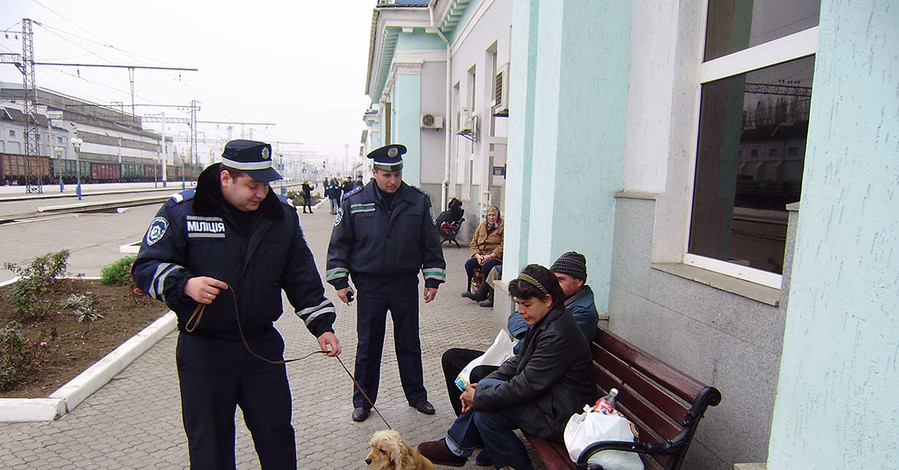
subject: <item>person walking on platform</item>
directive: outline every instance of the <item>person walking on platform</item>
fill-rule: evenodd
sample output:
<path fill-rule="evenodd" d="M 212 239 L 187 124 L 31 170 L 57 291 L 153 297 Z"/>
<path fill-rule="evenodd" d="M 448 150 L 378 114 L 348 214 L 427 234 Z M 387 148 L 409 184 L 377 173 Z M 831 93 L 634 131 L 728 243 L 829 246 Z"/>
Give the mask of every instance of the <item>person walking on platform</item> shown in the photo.
<path fill-rule="evenodd" d="M 357 324 L 357 346 L 354 377 L 365 393 L 356 388 L 353 397 L 353 421 L 364 421 L 377 398 L 387 314 L 389 309 L 394 323 L 395 347 L 403 390 L 409 405 L 426 415 L 435 413 L 424 386 L 419 330 L 418 271 L 422 273 L 425 284 L 423 294 L 425 304 L 435 299 L 439 285 L 446 279 L 445 262 L 429 196 L 424 192 L 402 181 L 402 156 L 406 151 L 405 145 L 393 144 L 375 150 L 367 155 L 373 160 L 373 181 L 345 194 L 336 218 L 329 245 L 326 280 L 336 288 L 339 299 L 349 305 L 358 289 Z M 350 278 L 356 288 L 350 286 Z"/>
<path fill-rule="evenodd" d="M 180 384 L 183 424 L 187 435 L 191 469 L 235 469 L 235 410 L 240 406 L 263 469 L 297 469 L 295 433 L 291 423 L 292 398 L 283 361 L 284 340 L 272 324 L 282 315 L 282 289 L 309 331 L 317 338 L 321 350 L 333 358 L 342 352 L 333 328 L 336 307 L 324 296 L 324 287 L 300 227 L 296 208 L 270 191 L 269 182 L 282 178 L 271 166 L 271 145 L 262 142 L 237 140 L 226 143 L 221 163 L 210 165 L 200 175 L 195 189 L 173 196 L 158 212 L 147 231 L 132 270 L 136 285 L 151 297 L 165 302 L 176 314 L 179 333 L 176 349 L 176 362 Z"/>

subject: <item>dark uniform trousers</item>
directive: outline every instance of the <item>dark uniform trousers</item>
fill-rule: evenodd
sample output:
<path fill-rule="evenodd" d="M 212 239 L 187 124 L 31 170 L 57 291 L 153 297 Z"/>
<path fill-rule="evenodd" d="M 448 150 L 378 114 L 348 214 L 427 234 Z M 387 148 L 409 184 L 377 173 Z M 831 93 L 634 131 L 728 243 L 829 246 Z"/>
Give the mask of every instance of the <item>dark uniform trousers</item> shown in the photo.
<path fill-rule="evenodd" d="M 235 432 L 234 415 L 237 405 L 241 407 L 247 427 L 251 431 L 262 469 L 296 469 L 295 433 L 291 423 L 292 399 L 287 380 L 285 366 L 267 363 L 251 355 L 242 342 L 181 333 L 178 339 L 176 358 L 180 381 L 184 426 L 189 439 L 191 470 L 218 470 L 235 468 Z M 253 351 L 270 360 L 283 360 L 284 342 L 274 327 L 248 340 Z M 243 397 L 255 397 L 247 401 Z"/>
<path fill-rule="evenodd" d="M 377 275 L 354 273 L 352 277 L 358 294 L 357 317 L 358 348 L 356 354 L 354 377 L 364 389 L 372 402 L 376 402 L 380 378 L 380 368 L 386 329 L 386 314 L 389 309 L 394 325 L 394 340 L 400 376 L 405 396 L 410 405 L 427 399 L 427 392 L 424 386 L 419 331 L 419 318 L 418 279 L 417 272 L 390 275 Z M 372 406 L 358 389 L 354 391 L 353 406 L 368 409 Z"/>

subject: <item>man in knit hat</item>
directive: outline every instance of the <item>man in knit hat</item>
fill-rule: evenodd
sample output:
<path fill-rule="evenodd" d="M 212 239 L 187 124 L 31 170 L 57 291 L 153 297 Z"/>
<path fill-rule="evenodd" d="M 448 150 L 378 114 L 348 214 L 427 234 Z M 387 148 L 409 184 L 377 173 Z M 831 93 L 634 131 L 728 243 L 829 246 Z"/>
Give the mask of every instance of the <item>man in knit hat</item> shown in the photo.
<path fill-rule="evenodd" d="M 592 289 L 585 284 L 587 276 L 585 255 L 571 251 L 560 256 L 550 268 L 558 280 L 565 296 L 564 306 L 571 312 L 585 336 L 590 342 L 596 337 L 598 326 L 598 317 Z M 467 364 L 484 352 L 482 351 L 458 348 L 451 348 L 443 354 L 442 363 L 450 400 L 457 415 L 462 411 L 459 399 L 461 392 L 455 384 L 456 377 Z M 511 311 L 507 323 L 507 327 L 512 336 L 519 340 L 524 339 L 528 326 L 518 311 Z M 478 366 L 471 372 L 471 382 L 475 382 L 497 368 L 496 366 Z M 512 351 L 517 354 L 521 345 L 520 340 Z M 479 464 L 487 462 L 483 459 Z"/>

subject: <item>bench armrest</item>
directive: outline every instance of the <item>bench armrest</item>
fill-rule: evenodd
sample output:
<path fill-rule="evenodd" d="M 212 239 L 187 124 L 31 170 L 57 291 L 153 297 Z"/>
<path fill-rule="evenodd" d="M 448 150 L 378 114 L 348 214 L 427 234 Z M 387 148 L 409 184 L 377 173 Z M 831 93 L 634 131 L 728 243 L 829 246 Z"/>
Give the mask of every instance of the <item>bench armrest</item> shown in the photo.
<path fill-rule="evenodd" d="M 587 446 L 578 457 L 576 464 L 579 470 L 588 470 L 588 460 L 594 455 L 602 451 L 613 450 L 643 454 L 666 454 L 671 453 L 671 446 L 667 443 L 653 443 L 618 441 L 597 441 Z"/>

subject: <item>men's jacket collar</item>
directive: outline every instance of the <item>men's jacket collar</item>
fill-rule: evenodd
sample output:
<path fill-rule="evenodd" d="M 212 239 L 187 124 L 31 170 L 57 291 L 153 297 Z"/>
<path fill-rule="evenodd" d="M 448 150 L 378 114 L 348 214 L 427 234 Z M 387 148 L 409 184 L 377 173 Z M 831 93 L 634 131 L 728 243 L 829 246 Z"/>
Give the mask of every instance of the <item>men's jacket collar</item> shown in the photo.
<path fill-rule="evenodd" d="M 220 164 L 213 164 L 205 169 L 198 178 L 194 198 L 192 203 L 194 211 L 200 215 L 220 215 L 223 211 L 225 203 L 221 188 L 220 177 Z M 265 216 L 273 220 L 283 220 L 284 214 L 280 207 L 280 202 L 271 188 L 265 198 L 260 205 L 259 211 Z"/>

